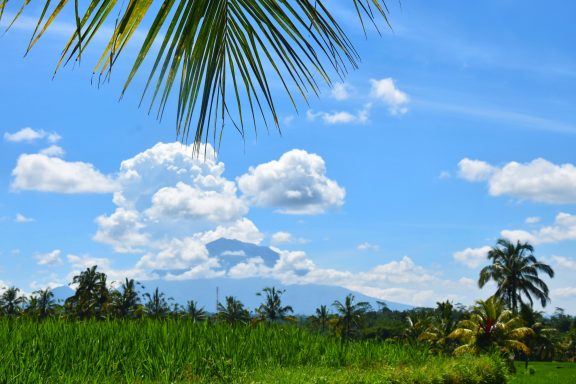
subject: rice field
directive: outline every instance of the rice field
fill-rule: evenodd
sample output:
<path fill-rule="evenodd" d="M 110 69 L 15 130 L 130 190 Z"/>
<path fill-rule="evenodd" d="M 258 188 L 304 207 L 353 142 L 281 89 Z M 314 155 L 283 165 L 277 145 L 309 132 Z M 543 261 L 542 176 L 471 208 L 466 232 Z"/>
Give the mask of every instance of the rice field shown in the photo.
<path fill-rule="evenodd" d="M 211 383 L 225 382 L 254 383 L 276 382 L 281 383 L 346 383 L 350 382 L 363 383 L 501 383 L 505 381 L 505 369 L 502 363 L 490 356 L 453 358 L 431 356 L 426 349 L 389 342 L 356 342 L 342 343 L 338 338 L 316 334 L 295 326 L 258 325 L 233 327 L 225 324 L 193 323 L 183 320 L 103 321 L 70 322 L 62 320 L 39 322 L 22 319 L 9 320 L 3 319 L 0 323 L 0 383 L 186 383 L 190 382 Z"/>

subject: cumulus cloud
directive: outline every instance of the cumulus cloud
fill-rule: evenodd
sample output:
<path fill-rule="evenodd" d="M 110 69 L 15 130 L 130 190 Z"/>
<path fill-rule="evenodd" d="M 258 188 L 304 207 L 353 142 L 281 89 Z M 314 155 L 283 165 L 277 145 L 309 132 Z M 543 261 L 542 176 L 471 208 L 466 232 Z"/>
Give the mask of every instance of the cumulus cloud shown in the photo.
<path fill-rule="evenodd" d="M 539 158 L 527 163 L 510 162 L 500 167 L 495 167 L 485 162 L 477 160 L 463 159 L 459 164 L 461 178 L 470 181 L 487 181 L 489 188 L 489 193 L 494 196 L 508 195 L 519 200 L 527 200 L 544 203 L 559 204 L 576 204 L 576 167 L 572 164 L 554 164 L 542 158 Z"/>
<path fill-rule="evenodd" d="M 32 218 L 27 217 L 22 214 L 19 213 L 15 216 L 14 221 L 17 223 L 26 223 L 33 222 L 36 221 Z"/>
<path fill-rule="evenodd" d="M 39 153 L 50 157 L 62 157 L 66 154 L 65 153 L 64 149 L 57 145 L 52 145 L 40 151 Z"/>
<path fill-rule="evenodd" d="M 483 161 L 475 160 L 464 158 L 458 163 L 459 169 L 459 176 L 468 181 L 476 182 L 481 181 L 485 181 L 489 179 L 495 171 L 494 167 Z"/>
<path fill-rule="evenodd" d="M 540 222 L 541 220 L 541 218 L 537 217 L 529 217 L 524 221 L 528 224 L 535 224 Z"/>
<path fill-rule="evenodd" d="M 13 190 L 33 190 L 45 192 L 50 192 L 70 194 L 87 193 L 109 193 L 117 190 L 117 185 L 111 178 L 104 175 L 94 168 L 92 164 L 81 162 L 68 162 L 56 157 L 50 157 L 43 154 L 24 154 L 19 157 L 16 166 L 12 172 L 14 178 L 11 185 Z"/>
<path fill-rule="evenodd" d="M 355 113 L 344 111 L 324 112 L 322 111 L 318 112 L 314 112 L 311 110 L 307 110 L 307 119 L 310 121 L 314 121 L 317 119 L 321 119 L 324 123 L 329 125 L 342 124 L 347 124 L 351 123 L 360 124 L 368 123 L 371 106 L 371 104 L 366 104 L 363 108 Z"/>
<path fill-rule="evenodd" d="M 273 234 L 272 233 L 271 240 L 271 245 L 288 244 L 304 244 L 308 242 L 306 239 L 294 237 L 291 233 L 282 231 L 280 231 Z"/>
<path fill-rule="evenodd" d="M 531 231 L 521 230 L 505 230 L 501 231 L 501 236 L 512 241 L 528 242 L 535 245 L 537 244 L 556 243 L 563 241 L 576 240 L 576 216 L 568 213 L 561 212 L 557 214 L 553 225 L 542 227 Z"/>
<path fill-rule="evenodd" d="M 347 100 L 350 96 L 349 91 L 350 87 L 349 85 L 345 83 L 338 82 L 333 84 L 333 86 L 331 90 L 331 97 L 339 101 Z"/>
<path fill-rule="evenodd" d="M 365 242 L 358 245 L 357 248 L 360 251 L 377 251 L 380 249 L 379 245 L 368 243 L 369 242 Z"/>
<path fill-rule="evenodd" d="M 141 232 L 145 226 L 142 222 L 139 211 L 130 210 L 120 207 L 112 214 L 108 216 L 104 215 L 99 216 L 96 220 L 98 227 L 97 231 L 93 238 L 96 241 L 107 244 L 112 245 L 115 251 L 121 253 L 138 253 L 143 251 L 139 248 L 149 244 L 150 241 L 147 235 Z"/>
<path fill-rule="evenodd" d="M 564 287 L 560 288 L 556 288 L 551 290 L 551 297 L 556 298 L 561 298 L 576 297 L 576 287 Z"/>
<path fill-rule="evenodd" d="M 14 133 L 4 133 L 4 140 L 11 142 L 33 142 L 42 139 L 46 139 L 49 143 L 54 143 L 60 140 L 62 138 L 56 133 L 49 133 L 43 130 L 35 130 L 29 127 L 26 127 Z"/>
<path fill-rule="evenodd" d="M 552 259 L 555 264 L 562 268 L 567 269 L 575 270 L 576 272 L 576 260 L 567 257 L 561 256 L 552 256 Z"/>
<path fill-rule="evenodd" d="M 385 78 L 380 80 L 372 79 L 370 81 L 372 87 L 371 92 L 371 96 L 384 102 L 388 106 L 390 114 L 395 115 L 405 114 L 408 110 L 407 105 L 409 103 L 409 99 L 408 95 L 397 88 L 393 79 L 389 78 Z"/>
<path fill-rule="evenodd" d="M 453 258 L 458 262 L 467 266 L 470 268 L 475 268 L 482 264 L 487 262 L 487 255 L 491 248 L 490 246 L 486 246 L 478 248 L 467 248 L 464 250 L 453 253 Z"/>
<path fill-rule="evenodd" d="M 279 212 L 287 214 L 319 214 L 331 209 L 340 207 L 344 204 L 345 190 L 326 176 L 326 169 L 324 160 L 318 155 L 295 149 L 284 154 L 279 159 L 255 167 L 251 167 L 248 172 L 237 179 L 240 190 L 249 199 L 252 204 L 263 207 L 277 208 Z"/>
<path fill-rule="evenodd" d="M 54 265 L 59 264 L 62 262 L 61 255 L 61 250 L 57 249 L 51 252 L 43 254 L 40 254 L 35 257 L 36 260 L 39 265 Z"/>

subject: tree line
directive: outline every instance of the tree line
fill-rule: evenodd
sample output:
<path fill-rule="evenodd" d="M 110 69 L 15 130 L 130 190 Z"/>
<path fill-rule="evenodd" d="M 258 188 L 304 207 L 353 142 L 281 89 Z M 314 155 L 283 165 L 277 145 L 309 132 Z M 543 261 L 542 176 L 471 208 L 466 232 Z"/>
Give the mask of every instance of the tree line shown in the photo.
<path fill-rule="evenodd" d="M 496 292 L 486 300 L 478 300 L 474 306 L 468 307 L 448 301 L 437 302 L 436 308 L 416 308 L 404 311 L 394 311 L 378 300 L 376 309 L 366 302 L 356 302 L 353 295 L 346 296 L 343 301 L 336 300 L 330 305 L 320 305 L 312 316 L 296 316 L 292 307 L 282 302 L 284 291 L 270 286 L 257 293 L 264 301 L 252 312 L 237 298 L 230 296 L 219 302 L 215 313 L 209 313 L 194 300 L 189 300 L 184 306 L 176 303 L 157 288 L 153 291 L 141 293 L 142 285 L 132 279 L 127 279 L 117 288 L 111 288 L 106 275 L 94 266 L 73 277 L 72 283 L 76 288 L 74 295 L 62 302 L 56 302 L 53 292 L 47 289 L 37 291 L 26 298 L 17 287 L 8 287 L 0 296 L 0 316 L 11 319 L 26 318 L 41 320 L 52 318 L 71 320 L 96 319 L 100 320 L 175 319 L 184 319 L 193 323 L 206 323 L 223 322 L 235 326 L 252 326 L 262 323 L 274 323 L 305 327 L 312 331 L 340 338 L 345 342 L 352 340 L 392 340 L 425 346 L 433 353 L 445 355 L 467 353 L 499 352 L 510 361 L 515 358 L 530 360 L 574 360 L 576 356 L 576 317 L 566 314 L 563 309 L 557 308 L 552 316 L 548 317 L 533 308 L 534 296 L 543 307 L 550 302 L 548 287 L 538 274 L 542 272 L 553 278 L 554 272 L 551 267 L 538 261 L 533 254 L 533 247 L 526 243 L 499 240 L 497 244 L 488 254 L 491 264 L 481 270 L 478 283 L 481 288 L 492 279 L 496 284 Z"/>

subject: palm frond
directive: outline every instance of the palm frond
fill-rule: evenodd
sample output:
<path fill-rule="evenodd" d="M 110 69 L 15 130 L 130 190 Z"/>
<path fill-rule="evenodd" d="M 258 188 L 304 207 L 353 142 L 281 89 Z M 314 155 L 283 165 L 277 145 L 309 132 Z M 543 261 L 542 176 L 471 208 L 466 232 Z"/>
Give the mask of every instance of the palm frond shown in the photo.
<path fill-rule="evenodd" d="M 332 81 L 331 71 L 341 77 L 351 68 L 357 68 L 359 56 L 347 35 L 322 0 L 191 0 L 129 0 L 125 2 L 114 0 L 91 0 L 80 10 L 79 0 L 45 0 L 28 48 L 29 52 L 66 7 L 74 6 L 74 31 L 65 46 L 56 68 L 71 61 L 78 61 L 104 25 L 110 25 L 114 9 L 118 10 L 113 33 L 94 68 L 101 81 L 108 78 L 114 66 L 139 27 L 147 28 L 147 33 L 123 87 L 122 96 L 142 68 L 147 57 L 153 58 L 142 98 L 150 92 L 149 110 L 157 106 L 157 116 L 160 120 L 172 94 L 177 94 L 176 122 L 177 137 L 187 142 L 192 129 L 196 150 L 213 135 L 214 142 L 221 136 L 225 121 L 231 122 L 244 137 L 247 110 L 256 129 L 260 117 L 267 128 L 271 123 L 279 130 L 279 120 L 271 84 L 271 74 L 279 79 L 285 92 L 296 108 L 295 94 L 299 94 L 306 101 L 309 94 L 318 94 L 320 90 L 318 79 L 330 85 Z M 348 0 L 355 10 L 363 27 L 366 20 L 377 26 L 377 18 L 381 17 L 390 27 L 385 0 Z M 0 19 L 3 14 L 10 0 L 0 0 Z M 18 18 L 31 0 L 24 0 L 14 19 Z M 150 25 L 145 25 L 146 15 L 156 12 Z M 160 43 L 157 52 L 152 52 L 155 41 Z"/>

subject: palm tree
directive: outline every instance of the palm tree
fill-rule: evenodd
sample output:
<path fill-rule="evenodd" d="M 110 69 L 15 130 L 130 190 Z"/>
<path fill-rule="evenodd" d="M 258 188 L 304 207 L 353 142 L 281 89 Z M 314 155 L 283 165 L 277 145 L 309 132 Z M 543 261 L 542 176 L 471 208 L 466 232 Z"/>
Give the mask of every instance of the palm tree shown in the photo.
<path fill-rule="evenodd" d="M 139 284 L 133 279 L 125 278 L 125 282 L 121 285 L 120 290 L 114 292 L 113 299 L 113 306 L 117 316 L 124 318 L 134 317 L 134 315 L 138 310 L 140 303 L 140 297 L 136 286 Z"/>
<path fill-rule="evenodd" d="M 26 297 L 22 295 L 19 295 L 20 289 L 12 286 L 8 288 L 4 291 L 0 297 L 0 313 L 10 317 L 13 317 L 20 313 L 22 309 L 22 305 L 26 303 Z"/>
<path fill-rule="evenodd" d="M 315 315 L 309 317 L 308 320 L 312 326 L 316 328 L 322 333 L 326 332 L 328 328 L 330 321 L 330 315 L 326 305 L 322 305 L 315 309 Z"/>
<path fill-rule="evenodd" d="M 350 340 L 360 327 L 364 315 L 370 308 L 370 304 L 366 302 L 361 302 L 354 304 L 354 296 L 350 294 L 346 296 L 344 303 L 336 300 L 333 304 L 339 316 L 339 317 L 336 323 L 338 329 L 343 340 Z"/>
<path fill-rule="evenodd" d="M 107 277 L 105 273 L 97 271 L 97 265 L 85 270 L 78 275 L 74 276 L 71 284 L 78 285 L 74 295 L 65 301 L 65 306 L 68 312 L 81 319 L 93 316 L 98 318 L 102 318 L 106 316 L 107 305 L 110 303 L 111 296 L 107 286 Z"/>
<path fill-rule="evenodd" d="M 198 150 L 200 142 L 208 140 L 211 131 L 215 142 L 222 133 L 225 120 L 229 120 L 244 137 L 245 120 L 250 119 L 256 127 L 256 115 L 260 115 L 267 128 L 269 118 L 279 129 L 279 121 L 269 83 L 269 75 L 273 74 L 280 82 L 295 107 L 294 93 L 299 94 L 306 100 L 309 93 L 319 94 L 320 88 L 318 78 L 331 86 L 333 76 L 325 67 L 331 67 L 340 78 L 345 74 L 349 66 L 356 69 L 359 56 L 348 36 L 322 0 L 277 1 L 267 0 L 246 1 L 242 0 L 163 0 L 161 6 L 151 6 L 156 1 L 142 1 L 90 0 L 82 12 L 74 1 L 75 29 L 64 48 L 56 69 L 70 61 L 79 61 L 101 27 L 114 24 L 114 31 L 93 71 L 103 80 L 108 78 L 116 61 L 150 10 L 156 13 L 123 88 L 123 95 L 156 41 L 161 44 L 153 63 L 142 97 L 150 90 L 152 94 L 149 110 L 157 104 L 160 119 L 171 92 L 177 92 L 178 102 L 176 119 L 177 133 L 184 141 L 188 139 L 190 126 L 195 128 L 194 142 Z M 385 0 L 348 0 L 349 6 L 355 10 L 363 27 L 366 20 L 378 28 L 376 23 L 378 14 L 388 23 Z M 29 51 L 61 12 L 72 5 L 68 0 L 62 0 L 52 9 L 50 0 L 44 0 L 42 10 L 28 47 Z M 14 1 L 0 0 L 0 20 L 4 11 Z M 18 18 L 29 1 L 25 1 L 14 19 Z M 114 12 L 120 3 L 126 5 Z"/>
<path fill-rule="evenodd" d="M 258 297 L 264 294 L 266 295 L 265 300 L 256 311 L 263 319 L 272 322 L 277 322 L 287 320 L 294 321 L 293 317 L 288 315 L 288 313 L 293 313 L 293 308 L 290 306 L 282 306 L 281 297 L 285 290 L 278 290 L 274 287 L 265 287 L 262 291 L 257 293 Z"/>
<path fill-rule="evenodd" d="M 194 323 L 204 321 L 206 318 L 206 313 L 204 309 L 204 307 L 199 307 L 198 303 L 196 301 L 192 300 L 187 302 L 186 311 L 187 317 Z"/>
<path fill-rule="evenodd" d="M 243 304 L 233 296 L 227 296 L 225 299 L 226 304 L 225 306 L 218 302 L 218 309 L 217 318 L 222 321 L 226 322 L 232 325 L 239 324 L 247 324 L 250 320 L 250 315 L 247 309 L 245 309 Z"/>
<path fill-rule="evenodd" d="M 433 315 L 430 320 L 430 324 L 426 330 L 419 336 L 418 340 L 430 342 L 433 350 L 439 353 L 450 353 L 453 341 L 449 336 L 455 328 L 457 322 L 453 304 L 448 300 L 444 302 L 437 302 L 437 307 Z"/>
<path fill-rule="evenodd" d="M 146 298 L 145 309 L 148 315 L 154 318 L 161 318 L 166 316 L 170 311 L 170 307 L 168 301 L 174 300 L 171 298 L 166 298 L 164 293 L 159 291 L 157 286 L 151 296 L 151 294 L 147 292 L 144 295 L 145 300 Z"/>
<path fill-rule="evenodd" d="M 481 289 L 488 281 L 493 280 L 497 285 L 495 296 L 503 300 L 514 313 L 518 312 L 519 304 L 523 302 L 524 295 L 533 306 L 532 296 L 536 297 L 544 308 L 550 300 L 548 286 L 539 276 L 540 271 L 553 278 L 555 273 L 549 265 L 539 262 L 533 255 L 534 249 L 532 245 L 518 241 L 514 244 L 506 239 L 499 239 L 496 246 L 488 252 L 488 258 L 492 263 L 481 270 L 478 284 Z"/>
<path fill-rule="evenodd" d="M 41 320 L 50 317 L 54 314 L 57 305 L 55 301 L 53 292 L 49 289 L 34 291 L 33 294 L 30 298 L 29 304 L 27 310 L 33 316 Z"/>
<path fill-rule="evenodd" d="M 456 348 L 454 352 L 458 354 L 466 352 L 486 352 L 497 350 L 504 354 L 510 355 L 513 351 L 519 351 L 525 354 L 530 353 L 529 348 L 521 341 L 534 333 L 531 328 L 523 326 L 522 320 L 511 311 L 505 308 L 504 303 L 498 298 L 493 296 L 485 300 L 478 300 L 472 314 L 469 319 L 460 321 L 455 329 L 448 337 L 462 341 L 464 344 Z"/>

